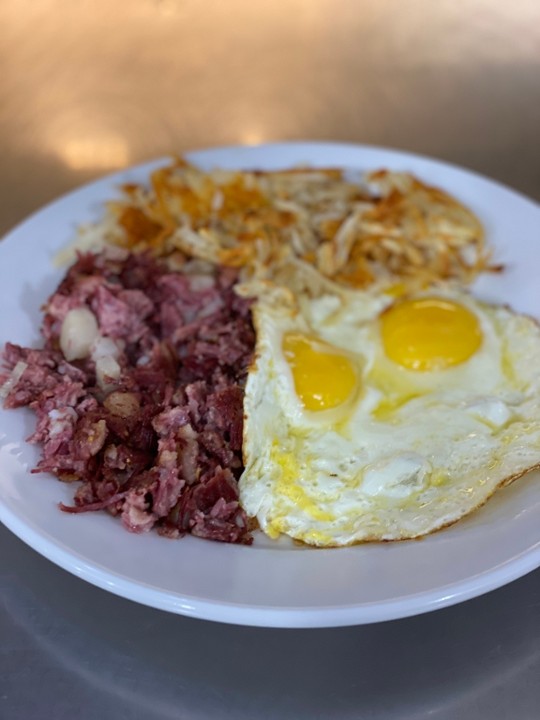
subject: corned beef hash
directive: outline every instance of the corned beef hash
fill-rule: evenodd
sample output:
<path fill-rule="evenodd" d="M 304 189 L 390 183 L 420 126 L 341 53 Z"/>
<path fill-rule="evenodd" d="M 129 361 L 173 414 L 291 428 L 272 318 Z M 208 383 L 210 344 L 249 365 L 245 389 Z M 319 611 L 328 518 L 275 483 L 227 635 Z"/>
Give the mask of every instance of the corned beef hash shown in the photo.
<path fill-rule="evenodd" d="M 356 181 L 337 169 L 300 169 L 276 172 L 203 172 L 181 159 L 153 174 L 149 186 L 125 185 L 121 200 L 110 203 L 101 223 L 82 230 L 77 255 L 58 288 L 43 307 L 42 348 L 30 349 L 6 343 L 0 375 L 0 395 L 6 409 L 28 406 L 36 414 L 36 428 L 29 441 L 41 445 L 42 457 L 34 472 L 47 472 L 76 485 L 73 505 L 60 507 L 68 513 L 107 510 L 134 533 L 152 529 L 170 538 L 190 534 L 209 539 L 249 544 L 258 527 L 274 539 L 282 533 L 307 544 L 332 547 L 370 540 L 394 540 L 420 536 L 456 521 L 483 503 L 498 488 L 540 464 L 540 372 L 534 359 L 540 356 L 540 330 L 532 320 L 474 298 L 465 288 L 480 272 L 501 270 L 491 264 L 480 221 L 455 199 L 409 175 L 378 171 Z"/>

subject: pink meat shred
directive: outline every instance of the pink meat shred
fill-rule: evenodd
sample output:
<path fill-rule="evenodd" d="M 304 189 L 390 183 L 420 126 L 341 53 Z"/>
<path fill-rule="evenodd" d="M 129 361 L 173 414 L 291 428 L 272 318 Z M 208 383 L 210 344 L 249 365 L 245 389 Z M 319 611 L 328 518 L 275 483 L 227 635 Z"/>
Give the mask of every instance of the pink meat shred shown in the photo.
<path fill-rule="evenodd" d="M 163 535 L 177 537 L 190 533 L 199 537 L 226 542 L 251 544 L 248 519 L 239 503 L 238 479 L 242 471 L 242 437 L 244 385 L 255 342 L 249 301 L 234 294 L 235 271 L 223 267 L 204 274 L 174 273 L 145 254 L 115 254 L 81 254 L 44 307 L 42 349 L 29 349 L 7 342 L 1 359 L 0 386 L 5 383 L 18 362 L 27 366 L 4 400 L 5 408 L 30 407 L 36 415 L 36 429 L 28 441 L 41 445 L 42 456 L 34 472 L 50 472 L 63 481 L 79 481 L 72 506 L 61 505 L 62 510 L 76 513 L 103 509 L 120 517 L 124 527 L 133 532 L 144 532 L 154 528 Z M 59 348 L 62 323 L 70 309 L 86 307 L 97 317 L 100 335 L 113 341 L 121 375 L 104 389 L 97 381 L 93 357 L 68 363 Z"/>

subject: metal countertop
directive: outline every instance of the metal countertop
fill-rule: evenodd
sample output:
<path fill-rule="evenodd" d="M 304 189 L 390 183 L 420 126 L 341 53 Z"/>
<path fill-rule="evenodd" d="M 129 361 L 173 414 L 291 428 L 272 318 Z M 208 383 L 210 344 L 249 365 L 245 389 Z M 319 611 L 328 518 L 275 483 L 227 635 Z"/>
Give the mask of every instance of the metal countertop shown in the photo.
<path fill-rule="evenodd" d="M 292 139 L 338 140 L 383 145 L 431 155 L 476 170 L 540 200 L 540 4 L 535 0 L 380 1 L 328 0 L 251 1 L 141 0 L 121 1 L 0 0 L 0 229 L 1 233 L 53 198 L 104 173 L 164 154 L 217 145 Z M 367 626 L 316 630 L 277 630 L 229 626 L 170 615 L 112 596 L 60 570 L 0 527 L 0 719 L 5 720 L 170 720 L 222 720 L 396 718 L 523 720 L 540 718 L 540 570 L 473 601 L 418 617 Z"/>

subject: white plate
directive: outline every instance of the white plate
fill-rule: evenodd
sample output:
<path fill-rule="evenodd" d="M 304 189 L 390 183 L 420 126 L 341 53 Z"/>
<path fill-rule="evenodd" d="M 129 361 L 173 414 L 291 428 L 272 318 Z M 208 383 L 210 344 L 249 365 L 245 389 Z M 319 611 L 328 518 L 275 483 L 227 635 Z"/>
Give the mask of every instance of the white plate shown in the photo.
<path fill-rule="evenodd" d="M 314 550 L 261 540 L 251 547 L 224 545 L 189 537 L 176 542 L 151 534 L 138 536 L 127 533 L 117 520 L 104 513 L 69 515 L 58 510 L 58 501 L 70 502 L 74 489 L 47 475 L 30 475 L 29 470 L 37 463 L 38 451 L 23 442 L 33 428 L 32 412 L 0 411 L 0 520 L 26 543 L 61 567 L 106 590 L 141 603 L 185 615 L 240 624 L 289 627 L 313 627 L 358 624 L 408 616 L 460 602 L 500 586 L 540 566 L 540 477 L 536 472 L 495 495 L 480 511 L 450 528 L 419 541 L 358 546 L 344 549 Z M 499 277 L 481 278 L 475 291 L 485 299 L 507 302 L 516 309 L 540 317 L 539 253 L 540 249 L 540 207 L 514 192 L 469 172 L 425 158 L 378 148 L 335 144 L 293 143 L 251 147 L 220 148 L 192 154 L 191 159 L 205 168 L 278 168 L 305 162 L 367 170 L 381 167 L 414 172 L 426 181 L 441 186 L 471 207 L 484 223 L 497 260 L 507 264 L 506 272 Z M 11 232 L 0 245 L 0 345 L 9 340 L 26 345 L 39 343 L 39 306 L 54 289 L 63 273 L 52 264 L 54 254 L 73 239 L 76 225 L 99 218 L 103 202 L 115 196 L 119 183 L 145 181 L 150 170 L 166 161 L 162 160 L 122 172 L 75 191 L 42 210 Z"/>

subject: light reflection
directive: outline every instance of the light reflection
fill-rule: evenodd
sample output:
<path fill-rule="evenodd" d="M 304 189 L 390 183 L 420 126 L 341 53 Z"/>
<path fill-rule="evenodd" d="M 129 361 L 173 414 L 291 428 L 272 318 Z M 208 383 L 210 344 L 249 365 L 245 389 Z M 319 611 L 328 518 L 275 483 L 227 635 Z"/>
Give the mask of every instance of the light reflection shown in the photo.
<path fill-rule="evenodd" d="M 239 142 L 244 145 L 258 145 L 266 141 L 265 140 L 264 133 L 260 130 L 255 128 L 251 128 L 244 131 L 240 133 Z"/>
<path fill-rule="evenodd" d="M 61 160 L 71 169 L 78 170 L 89 169 L 104 170 L 125 167 L 129 162 L 129 149 L 126 141 L 119 137 L 110 136 L 102 138 L 86 138 L 66 140 L 56 149 Z"/>

